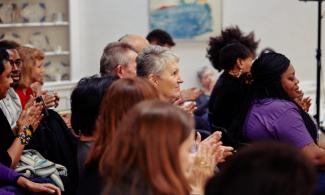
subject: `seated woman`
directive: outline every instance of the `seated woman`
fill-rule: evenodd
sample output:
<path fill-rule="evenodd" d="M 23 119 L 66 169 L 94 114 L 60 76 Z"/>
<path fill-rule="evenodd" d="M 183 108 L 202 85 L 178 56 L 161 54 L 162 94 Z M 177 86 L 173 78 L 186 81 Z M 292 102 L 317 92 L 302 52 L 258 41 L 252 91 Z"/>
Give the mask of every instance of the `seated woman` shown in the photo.
<path fill-rule="evenodd" d="M 263 143 L 253 144 L 241 150 L 233 156 L 211 180 L 210 179 L 206 186 L 205 195 L 312 195 L 313 190 L 315 183 L 315 170 L 309 161 L 296 149 L 285 144 L 271 142 Z"/>
<path fill-rule="evenodd" d="M 120 79 L 116 81 L 108 88 L 106 93 L 102 100 L 95 128 L 95 134 L 94 138 L 95 140 L 88 154 L 85 165 L 84 171 L 80 175 L 80 181 L 77 193 L 78 195 L 87 194 L 100 194 L 104 184 L 98 170 L 99 162 L 105 150 L 109 150 L 111 144 L 114 139 L 119 124 L 122 118 L 128 110 L 132 108 L 135 104 L 143 100 L 152 99 L 158 99 L 159 95 L 155 88 L 147 81 L 139 78 L 132 79 Z"/>
<path fill-rule="evenodd" d="M 230 138 L 225 136 L 232 133 L 229 130 L 232 123 L 238 113 L 238 109 L 242 102 L 243 97 L 247 89 L 248 77 L 252 63 L 253 58 L 253 54 L 249 50 L 249 49 L 239 42 L 237 42 L 228 44 L 222 48 L 219 52 L 219 67 L 225 71 L 220 75 L 214 87 L 209 100 L 209 112 L 208 116 L 211 126 L 213 130 L 219 130 L 223 128 L 228 131 L 228 134 L 224 134 L 223 140 L 224 144 L 233 146 L 237 147 Z"/>
<path fill-rule="evenodd" d="M 37 150 L 45 158 L 55 163 L 60 164 L 66 167 L 68 171 L 68 178 L 63 178 L 67 193 L 71 193 L 70 191 L 76 190 L 78 179 L 78 170 L 76 156 L 76 139 L 59 114 L 55 111 L 51 109 L 46 108 L 57 105 L 58 99 L 55 94 L 49 94 L 41 90 L 41 85 L 43 84 L 44 70 L 43 64 L 44 62 L 44 53 L 36 48 L 24 47 L 19 47 L 18 51 L 22 60 L 21 69 L 21 77 L 18 85 L 15 90 L 19 97 L 23 108 L 26 106 L 32 94 L 37 96 L 36 100 L 40 101 L 44 106 L 43 113 L 44 117 L 39 126 L 38 129 L 34 135 L 34 139 L 29 143 L 28 148 Z M 37 91 L 33 90 L 32 86 L 36 83 L 38 83 Z"/>
<path fill-rule="evenodd" d="M 21 75 L 18 86 L 15 86 L 15 90 L 19 97 L 21 102 L 22 108 L 24 109 L 26 104 L 29 100 L 31 95 L 38 96 L 43 95 L 43 99 L 46 107 L 57 106 L 59 99 L 58 95 L 52 94 L 48 94 L 40 89 L 43 83 L 44 77 L 44 69 L 43 65 L 45 56 L 43 52 L 37 49 L 28 47 L 19 47 L 18 52 L 22 60 L 21 69 Z"/>
<path fill-rule="evenodd" d="M 0 135 L 0 162 L 6 166 L 14 168 L 17 165 L 23 150 L 30 141 L 35 130 L 40 122 L 42 118 L 41 111 L 43 107 L 39 104 L 32 102 L 28 109 L 23 110 L 18 120 L 16 129 L 12 130 L 10 124 L 0 108 L 0 124 L 1 128 Z M 1 49 L 0 52 L 0 100 L 7 96 L 6 95 L 12 81 L 11 75 L 11 66 L 9 60 L 9 56 L 7 52 Z"/>
<path fill-rule="evenodd" d="M 179 63 L 179 59 L 176 54 L 169 49 L 164 47 L 152 45 L 145 48 L 141 51 L 136 59 L 137 65 L 137 76 L 144 78 L 150 81 L 161 94 L 163 99 L 168 102 L 173 103 L 180 106 L 185 110 L 192 114 L 196 108 L 196 104 L 193 101 L 189 103 L 184 104 L 181 95 L 180 85 L 183 81 L 180 76 Z M 196 117 L 196 129 L 200 129 L 209 130 L 208 124 Z"/>
<path fill-rule="evenodd" d="M 302 95 L 298 85 L 299 82 L 295 76 L 295 71 L 289 59 L 281 54 L 271 52 L 262 54 L 258 59 L 254 61 L 251 71 L 253 80 L 251 88 L 248 93 L 241 112 L 234 126 L 234 131 L 237 130 L 237 137 L 243 139 L 248 142 L 262 141 L 269 140 L 274 140 L 286 143 L 299 149 L 307 158 L 311 162 L 321 170 L 325 170 L 325 150 L 317 145 L 318 137 L 317 126 L 310 117 L 294 100 Z"/>
<path fill-rule="evenodd" d="M 112 77 L 102 77 L 93 76 L 89 77 L 82 78 L 72 92 L 71 97 L 71 124 L 73 129 L 78 136 L 79 134 L 79 140 L 77 148 L 77 159 L 78 163 L 79 173 L 83 173 L 84 164 L 89 150 L 95 139 L 94 137 L 95 127 L 95 122 L 99 113 L 100 107 L 101 102 L 108 88 L 112 83 L 115 79 Z"/>
<path fill-rule="evenodd" d="M 223 72 L 218 79 L 211 94 L 209 102 L 209 119 L 211 127 L 213 131 L 218 130 L 218 127 L 224 128 L 228 131 L 233 120 L 238 112 L 238 108 L 242 101 L 242 97 L 245 92 L 245 77 L 249 71 L 252 63 L 252 59 L 255 57 L 256 49 L 258 45 L 258 41 L 255 40 L 254 32 L 250 32 L 249 34 L 244 34 L 237 25 L 233 27 L 229 27 L 222 30 L 221 35 L 214 37 L 210 37 L 209 46 L 207 50 L 207 56 L 214 68 L 219 71 L 223 71 Z M 229 145 L 229 141 L 223 139 L 224 144 Z"/>
<path fill-rule="evenodd" d="M 111 147 L 105 151 L 101 163 L 101 170 L 107 181 L 107 185 L 104 194 L 167 194 L 188 195 L 191 190 L 188 178 L 189 175 L 198 179 L 195 184 L 203 189 L 206 179 L 212 175 L 215 164 L 212 152 L 206 150 L 200 161 L 200 169 L 194 174 L 188 172 L 191 168 L 191 150 L 194 139 L 194 121 L 190 114 L 169 103 L 155 100 L 141 102 L 134 107 L 124 116 L 115 138 L 112 142 Z"/>

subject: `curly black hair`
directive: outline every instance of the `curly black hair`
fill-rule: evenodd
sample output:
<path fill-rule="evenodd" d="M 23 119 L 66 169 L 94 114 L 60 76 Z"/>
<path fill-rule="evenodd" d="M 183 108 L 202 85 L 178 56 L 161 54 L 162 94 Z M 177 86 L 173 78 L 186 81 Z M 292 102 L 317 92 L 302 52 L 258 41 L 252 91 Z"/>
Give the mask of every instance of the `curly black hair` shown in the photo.
<path fill-rule="evenodd" d="M 231 43 L 238 42 L 242 44 L 249 49 L 249 50 L 255 57 L 257 48 L 260 40 L 256 41 L 255 38 L 254 32 L 250 32 L 250 33 L 246 35 L 240 30 L 238 26 L 232 26 L 222 30 L 221 35 L 214 37 L 210 37 L 209 44 L 206 57 L 209 59 L 212 64 L 214 68 L 220 71 L 224 68 L 220 65 L 219 56 L 220 50 L 225 46 Z"/>

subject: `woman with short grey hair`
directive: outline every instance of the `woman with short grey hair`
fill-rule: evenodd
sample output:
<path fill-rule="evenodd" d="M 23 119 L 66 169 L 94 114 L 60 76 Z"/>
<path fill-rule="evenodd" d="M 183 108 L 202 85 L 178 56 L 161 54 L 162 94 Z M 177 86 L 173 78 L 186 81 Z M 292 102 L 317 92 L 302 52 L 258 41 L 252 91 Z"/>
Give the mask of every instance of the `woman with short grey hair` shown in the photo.
<path fill-rule="evenodd" d="M 163 47 L 153 45 L 143 49 L 139 54 L 136 60 L 137 64 L 137 76 L 146 78 L 158 89 L 164 98 L 171 102 L 173 102 L 180 98 L 180 85 L 184 81 L 180 78 L 179 69 L 179 59 L 170 49 Z"/>

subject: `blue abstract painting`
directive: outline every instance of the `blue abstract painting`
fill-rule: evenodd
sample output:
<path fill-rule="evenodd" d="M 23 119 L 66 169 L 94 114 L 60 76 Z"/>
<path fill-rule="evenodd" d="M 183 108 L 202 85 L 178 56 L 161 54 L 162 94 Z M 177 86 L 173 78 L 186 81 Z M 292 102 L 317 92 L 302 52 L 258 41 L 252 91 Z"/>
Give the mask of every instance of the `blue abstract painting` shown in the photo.
<path fill-rule="evenodd" d="M 221 6 L 217 4 L 218 3 L 213 4 L 208 1 L 193 1 L 189 2 L 183 1 L 176 2 L 176 1 L 167 3 L 166 0 L 162 1 L 154 0 L 150 0 L 155 2 L 152 2 L 150 9 L 150 29 L 162 29 L 170 33 L 173 38 L 178 39 L 193 39 L 202 40 L 207 39 L 207 35 L 211 35 L 218 32 L 221 28 L 221 8 L 213 7 L 214 6 Z M 219 9 L 219 13 L 215 13 L 213 12 Z"/>

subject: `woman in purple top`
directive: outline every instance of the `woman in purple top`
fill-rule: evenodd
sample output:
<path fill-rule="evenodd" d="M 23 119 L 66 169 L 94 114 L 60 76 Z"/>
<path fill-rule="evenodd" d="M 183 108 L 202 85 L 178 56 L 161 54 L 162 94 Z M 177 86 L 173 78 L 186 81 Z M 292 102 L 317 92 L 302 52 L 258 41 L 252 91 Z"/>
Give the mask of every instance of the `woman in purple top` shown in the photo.
<path fill-rule="evenodd" d="M 54 193 L 60 195 L 61 193 L 59 189 L 55 186 L 51 184 L 45 184 L 35 183 L 22 176 L 22 175 L 17 173 L 13 170 L 5 166 L 0 163 L 0 194 L 3 195 L 12 195 L 16 193 L 10 190 L 12 188 L 5 187 L 3 186 L 11 185 L 18 186 L 32 192 L 40 192 L 54 194 Z"/>
<path fill-rule="evenodd" d="M 315 165 L 319 168 L 325 170 L 325 150 L 319 147 L 317 143 L 317 127 L 311 118 L 302 108 L 299 104 L 295 102 L 295 99 L 301 97 L 301 92 L 298 86 L 299 82 L 295 76 L 295 71 L 288 58 L 281 54 L 271 52 L 262 54 L 253 64 L 251 70 L 253 81 L 244 103 L 238 119 L 235 124 L 238 133 L 238 137 L 248 142 L 270 140 L 274 140 L 287 143 L 301 150 L 304 155 Z"/>

